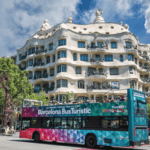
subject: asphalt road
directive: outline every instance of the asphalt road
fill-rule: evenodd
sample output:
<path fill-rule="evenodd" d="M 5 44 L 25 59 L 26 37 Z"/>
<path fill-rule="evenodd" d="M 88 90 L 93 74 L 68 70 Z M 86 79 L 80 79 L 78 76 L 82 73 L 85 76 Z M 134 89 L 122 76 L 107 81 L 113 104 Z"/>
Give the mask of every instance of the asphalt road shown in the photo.
<path fill-rule="evenodd" d="M 72 144 L 60 143 L 55 143 L 44 141 L 43 141 L 40 143 L 34 143 L 34 141 L 32 140 L 25 139 L 21 139 L 19 138 L 19 134 L 18 131 L 15 135 L 11 136 L 6 136 L 0 135 L 0 150 L 35 150 L 33 149 L 38 150 L 92 150 L 87 148 L 83 145 Z M 125 150 L 127 149 L 130 150 L 134 148 L 118 148 L 114 147 L 114 148 L 103 147 L 99 147 L 95 149 L 98 150 L 108 150 L 112 149 L 117 150 Z M 135 147 L 134 150 L 140 150 L 138 149 L 145 150 L 150 150 L 150 145 L 146 145 L 148 146 Z"/>

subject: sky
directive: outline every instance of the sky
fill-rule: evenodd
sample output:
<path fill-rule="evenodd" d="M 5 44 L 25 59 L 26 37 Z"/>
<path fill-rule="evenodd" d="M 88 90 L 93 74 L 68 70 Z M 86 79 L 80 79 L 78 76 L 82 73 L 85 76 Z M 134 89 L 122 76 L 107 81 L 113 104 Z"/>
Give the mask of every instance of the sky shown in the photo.
<path fill-rule="evenodd" d="M 36 33 L 47 18 L 51 27 L 59 23 L 68 22 L 68 17 L 73 17 L 73 23 L 80 24 L 88 24 L 93 22 L 95 18 L 95 13 L 96 9 L 102 9 L 103 13 L 102 17 L 104 18 L 105 22 L 114 22 L 119 24 L 121 20 L 123 23 L 123 25 L 128 23 L 130 32 L 134 33 L 138 38 L 140 44 L 150 44 L 150 0 L 0 0 L 0 57 L 5 56 L 11 56 L 17 54 L 17 49 L 23 47 L 29 37 Z"/>

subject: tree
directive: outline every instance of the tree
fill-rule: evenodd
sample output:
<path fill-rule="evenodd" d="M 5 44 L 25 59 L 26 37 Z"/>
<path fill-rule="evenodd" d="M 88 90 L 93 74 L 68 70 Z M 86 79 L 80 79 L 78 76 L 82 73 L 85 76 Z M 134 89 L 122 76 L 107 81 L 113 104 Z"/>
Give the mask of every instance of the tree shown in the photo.
<path fill-rule="evenodd" d="M 42 92 L 41 90 L 39 94 L 37 93 L 32 93 L 31 95 L 27 94 L 29 95 L 26 95 L 25 99 L 30 99 L 43 101 L 43 105 L 48 105 L 49 103 L 49 99 L 48 101 L 46 94 L 45 96 L 43 89 Z"/>
<path fill-rule="evenodd" d="M 150 119 L 150 104 L 147 103 L 147 107 L 148 119 Z"/>
<path fill-rule="evenodd" d="M 31 83 L 30 84 L 28 79 L 27 81 L 26 73 L 27 75 L 28 71 L 22 71 L 14 64 L 14 60 L 9 58 L 2 57 L 1 59 L 0 57 L 0 95 L 0 103 L 4 108 L 4 126 L 7 126 L 7 123 L 12 121 L 11 120 L 13 111 L 13 107 L 14 103 L 16 106 L 21 105 L 22 101 L 19 97 L 26 97 L 27 94 L 30 95 L 33 93 L 33 87 Z"/>
<path fill-rule="evenodd" d="M 67 103 L 73 99 L 73 96 L 75 101 L 77 98 L 76 96 L 75 98 L 73 92 L 69 93 L 71 92 L 67 92 L 65 96 L 64 95 L 62 101 L 68 102 Z"/>

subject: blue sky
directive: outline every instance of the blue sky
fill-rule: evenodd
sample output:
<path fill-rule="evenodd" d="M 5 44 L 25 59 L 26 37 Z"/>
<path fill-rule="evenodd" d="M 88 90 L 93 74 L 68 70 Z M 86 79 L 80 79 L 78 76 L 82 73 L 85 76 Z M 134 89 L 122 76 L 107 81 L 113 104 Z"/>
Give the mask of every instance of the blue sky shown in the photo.
<path fill-rule="evenodd" d="M 104 18 L 105 22 L 111 22 L 120 23 L 121 20 L 123 24 L 128 24 L 130 32 L 134 33 L 138 37 L 140 44 L 150 44 L 150 0 L 56 0 L 24 0 L 0 0 L 0 57 L 5 56 L 10 56 L 16 54 L 16 49 L 21 48 L 25 44 L 27 39 L 34 34 L 39 30 L 45 19 L 48 19 L 51 26 L 53 26 L 59 23 L 66 22 L 68 21 L 68 17 L 73 17 L 73 23 L 82 24 L 88 24 L 93 22 L 95 18 L 95 9 L 102 9 L 103 13 L 102 17 Z"/>

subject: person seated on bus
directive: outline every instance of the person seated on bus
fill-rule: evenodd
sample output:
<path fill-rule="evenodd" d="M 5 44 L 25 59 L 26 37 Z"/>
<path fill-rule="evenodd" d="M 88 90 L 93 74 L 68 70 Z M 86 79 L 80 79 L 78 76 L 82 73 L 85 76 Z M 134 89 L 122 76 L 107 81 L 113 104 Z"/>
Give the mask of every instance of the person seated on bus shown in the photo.
<path fill-rule="evenodd" d="M 123 96 L 122 96 L 120 100 L 121 102 L 126 100 L 124 98 Z"/>
<path fill-rule="evenodd" d="M 118 100 L 117 98 L 116 102 L 120 102 L 120 97 L 118 97 Z"/>
<path fill-rule="evenodd" d="M 108 103 L 111 101 L 107 98 L 105 102 Z"/>
<path fill-rule="evenodd" d="M 115 101 L 117 100 L 113 99 L 109 102 L 117 102 Z"/>

